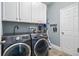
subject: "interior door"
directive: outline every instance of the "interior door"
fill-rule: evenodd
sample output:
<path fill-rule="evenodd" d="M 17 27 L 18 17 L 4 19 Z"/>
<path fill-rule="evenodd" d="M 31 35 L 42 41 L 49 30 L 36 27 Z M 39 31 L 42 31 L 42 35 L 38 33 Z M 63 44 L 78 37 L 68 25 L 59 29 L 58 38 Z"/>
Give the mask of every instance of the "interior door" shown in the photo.
<path fill-rule="evenodd" d="M 69 6 L 61 9 L 60 12 L 60 47 L 66 52 L 72 55 L 74 55 L 76 53 L 77 49 L 76 50 L 77 46 L 76 48 L 77 39 L 76 41 L 75 37 L 76 39 L 75 34 L 76 33 L 78 29 L 77 25 L 78 27 L 77 23 L 78 25 L 77 20 L 78 22 L 78 9 L 77 4 L 73 4 Z"/>
<path fill-rule="evenodd" d="M 19 8 L 20 16 L 20 21 L 27 22 L 31 22 L 31 2 L 22 2 L 18 5 L 20 5 L 19 7 L 20 9 Z"/>
<path fill-rule="evenodd" d="M 15 2 L 3 2 L 3 20 L 10 21 L 16 21 L 17 19 L 17 3 Z"/>

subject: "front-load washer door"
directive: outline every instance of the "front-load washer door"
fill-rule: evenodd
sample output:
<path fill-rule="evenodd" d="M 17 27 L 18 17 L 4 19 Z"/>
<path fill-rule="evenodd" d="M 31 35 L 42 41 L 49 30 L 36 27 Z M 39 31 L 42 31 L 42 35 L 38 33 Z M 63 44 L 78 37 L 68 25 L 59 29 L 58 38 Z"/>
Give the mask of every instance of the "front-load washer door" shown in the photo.
<path fill-rule="evenodd" d="M 18 43 L 14 44 L 9 47 L 4 51 L 3 56 L 27 56 L 31 55 L 31 51 L 30 46 L 24 43 Z"/>
<path fill-rule="evenodd" d="M 40 56 L 44 56 L 48 55 L 48 43 L 46 39 L 39 39 L 34 46 L 34 51 L 35 55 Z"/>

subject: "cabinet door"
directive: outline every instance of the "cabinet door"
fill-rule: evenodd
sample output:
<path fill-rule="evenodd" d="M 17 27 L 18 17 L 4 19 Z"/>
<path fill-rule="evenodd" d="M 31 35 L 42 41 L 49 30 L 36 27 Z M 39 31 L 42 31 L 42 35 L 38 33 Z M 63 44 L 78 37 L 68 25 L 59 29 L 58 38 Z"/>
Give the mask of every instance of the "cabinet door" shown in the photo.
<path fill-rule="evenodd" d="M 3 2 L 3 21 L 16 21 L 17 19 L 17 3 L 15 2 Z"/>
<path fill-rule="evenodd" d="M 37 23 L 46 23 L 46 5 L 43 4 L 43 3 L 35 2 L 37 3 L 32 3 L 32 22 Z"/>
<path fill-rule="evenodd" d="M 22 2 L 18 5 L 20 5 L 20 11 L 19 9 L 20 15 L 20 21 L 25 22 L 31 22 L 31 2 Z"/>

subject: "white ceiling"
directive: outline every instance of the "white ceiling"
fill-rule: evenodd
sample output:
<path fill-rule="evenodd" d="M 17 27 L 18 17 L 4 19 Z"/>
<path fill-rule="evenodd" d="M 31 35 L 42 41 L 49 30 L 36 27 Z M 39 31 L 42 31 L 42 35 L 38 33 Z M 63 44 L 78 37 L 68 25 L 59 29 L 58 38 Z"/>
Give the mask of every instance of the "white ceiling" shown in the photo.
<path fill-rule="evenodd" d="M 41 2 L 47 5 L 49 5 L 54 2 Z"/>

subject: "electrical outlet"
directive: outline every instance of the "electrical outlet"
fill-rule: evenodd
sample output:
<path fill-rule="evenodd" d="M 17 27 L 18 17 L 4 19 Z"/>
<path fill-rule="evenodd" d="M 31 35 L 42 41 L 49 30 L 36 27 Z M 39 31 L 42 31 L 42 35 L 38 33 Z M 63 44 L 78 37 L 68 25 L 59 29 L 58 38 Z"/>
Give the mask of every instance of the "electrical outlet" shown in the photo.
<path fill-rule="evenodd" d="M 79 53 L 79 48 L 77 48 L 77 52 Z"/>

